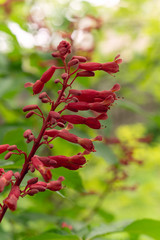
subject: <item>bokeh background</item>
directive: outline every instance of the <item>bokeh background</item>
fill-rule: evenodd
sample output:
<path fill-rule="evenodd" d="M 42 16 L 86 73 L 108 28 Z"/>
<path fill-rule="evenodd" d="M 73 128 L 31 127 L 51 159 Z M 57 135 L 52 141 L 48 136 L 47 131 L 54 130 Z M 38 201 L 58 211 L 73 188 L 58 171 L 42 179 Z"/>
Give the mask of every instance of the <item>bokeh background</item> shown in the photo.
<path fill-rule="evenodd" d="M 22 109 L 24 105 L 36 103 L 41 105 L 45 112 L 49 106 L 44 106 L 39 101 L 36 96 L 32 96 L 32 90 L 23 88 L 25 82 L 35 82 L 50 65 L 62 63 L 52 58 L 51 54 L 56 48 L 59 42 L 64 39 L 70 41 L 73 47 L 73 54 L 86 56 L 89 61 L 105 63 L 113 60 L 119 53 L 123 60 L 118 73 L 112 76 L 105 73 L 97 72 L 95 78 L 82 78 L 75 83 L 74 87 L 80 89 L 91 88 L 100 90 L 109 89 L 116 83 L 121 84 L 121 89 L 117 96 L 121 97 L 111 109 L 102 129 L 98 131 L 90 130 L 80 125 L 73 130 L 82 137 L 94 137 L 102 133 L 104 139 L 102 144 L 96 143 L 97 152 L 87 157 L 88 161 L 86 167 L 74 172 L 64 169 L 58 169 L 54 170 L 55 179 L 61 175 L 65 176 L 65 187 L 60 193 L 41 193 L 33 197 L 28 197 L 19 200 L 18 209 L 15 213 L 8 212 L 0 228 L 0 237 L 4 240 L 14 239 L 18 240 L 27 239 L 51 239 L 45 237 L 44 232 L 50 231 L 60 236 L 52 239 L 94 239 L 101 240 L 106 239 L 143 240 L 160 239 L 160 230 L 148 231 L 153 226 L 148 222 L 145 228 L 128 230 L 124 228 L 118 233 L 117 227 L 129 222 L 144 219 L 148 219 L 160 220 L 160 112 L 160 55 L 159 51 L 160 45 L 160 1 L 154 0 L 62 0 L 0 0 L 0 144 L 16 144 L 21 148 L 29 151 L 31 144 L 26 146 L 23 137 L 23 131 L 30 127 L 37 134 L 42 123 L 37 119 L 26 120 Z M 67 156 L 76 154 L 81 149 L 59 139 L 54 142 L 53 155 L 61 154 L 62 150 Z M 23 160 L 12 158 L 6 162 L 1 154 L 0 159 L 0 168 L 18 170 L 23 165 Z M 46 85 L 46 89 L 52 97 L 56 98 L 59 87 L 53 80 Z M 1 203 L 8 192 L 8 188 L 0 196 Z M 64 222 L 72 226 L 72 230 L 62 227 Z M 53 79 L 57 79 L 61 71 L 57 71 Z M 41 238 L 33 238 L 39 234 Z M 25 178 L 24 184 L 29 179 Z"/>

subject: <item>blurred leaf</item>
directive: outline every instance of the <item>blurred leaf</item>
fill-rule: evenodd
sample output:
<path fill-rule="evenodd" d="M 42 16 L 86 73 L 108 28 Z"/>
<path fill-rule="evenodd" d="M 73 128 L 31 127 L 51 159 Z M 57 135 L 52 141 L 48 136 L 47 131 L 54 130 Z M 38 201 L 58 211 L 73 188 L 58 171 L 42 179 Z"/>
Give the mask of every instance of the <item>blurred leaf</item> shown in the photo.
<path fill-rule="evenodd" d="M 117 101 L 118 106 L 119 106 L 126 109 L 131 111 L 134 112 L 141 114 L 144 114 L 145 112 L 140 106 L 133 102 L 127 101 L 128 100 L 123 101 L 119 101 L 121 100 Z"/>
<path fill-rule="evenodd" d="M 6 145 L 6 143 L 10 145 L 17 145 L 17 147 L 24 151 L 27 151 L 27 147 L 25 141 L 24 143 L 24 139 L 23 135 L 24 131 L 22 128 L 16 128 L 18 129 L 11 130 L 5 134 L 3 141 Z"/>
<path fill-rule="evenodd" d="M 105 224 L 101 224 L 100 226 L 96 227 L 90 231 L 90 232 L 86 238 L 87 240 L 94 239 L 96 237 L 97 237 L 111 233 L 115 233 L 118 232 L 123 231 L 124 224 L 125 225 L 127 224 L 128 226 L 128 223 L 118 223 L 116 224 L 107 225 Z"/>
<path fill-rule="evenodd" d="M 61 235 L 49 232 L 48 232 L 41 234 L 41 235 L 29 238 L 25 238 L 24 240 L 38 240 L 42 239 L 47 240 L 54 240 L 52 239 L 57 240 L 79 240 L 81 239 L 77 236 L 73 235 Z"/>
<path fill-rule="evenodd" d="M 156 239 L 156 240 L 160 240 L 160 221 L 151 219 L 144 219 L 142 220 L 138 220 L 134 222 L 133 222 L 125 228 L 124 227 L 124 231 L 126 231 L 130 233 L 139 234 L 139 235 L 143 234 Z"/>
<path fill-rule="evenodd" d="M 115 218 L 113 214 L 109 212 L 108 212 L 105 210 L 101 208 L 99 208 L 98 207 L 97 212 L 105 221 L 106 222 L 110 222 L 114 220 Z"/>
<path fill-rule="evenodd" d="M 0 239 L 5 240 L 12 240 L 13 239 L 10 233 L 6 232 L 0 227 Z"/>
<path fill-rule="evenodd" d="M 0 160 L 0 168 L 3 168 L 5 170 L 11 170 L 22 169 L 23 162 L 21 161 L 22 157 L 14 155 L 14 157 L 13 157 L 15 161 L 11 162 L 13 161 Z M 21 159 L 17 161 L 17 158 L 19 158 Z"/>
<path fill-rule="evenodd" d="M 56 180 L 59 176 L 63 176 L 65 177 L 64 184 L 65 185 L 70 188 L 72 188 L 78 191 L 84 191 L 84 189 L 82 181 L 80 176 L 78 172 L 77 171 L 73 171 L 63 168 L 56 168 L 58 169 L 54 169 L 53 175 Z"/>
<path fill-rule="evenodd" d="M 118 159 L 111 149 L 112 148 L 110 148 L 105 144 L 102 142 L 94 142 L 95 147 L 96 151 L 95 153 L 98 157 L 102 157 L 103 158 L 109 163 L 114 164 L 118 163 Z"/>

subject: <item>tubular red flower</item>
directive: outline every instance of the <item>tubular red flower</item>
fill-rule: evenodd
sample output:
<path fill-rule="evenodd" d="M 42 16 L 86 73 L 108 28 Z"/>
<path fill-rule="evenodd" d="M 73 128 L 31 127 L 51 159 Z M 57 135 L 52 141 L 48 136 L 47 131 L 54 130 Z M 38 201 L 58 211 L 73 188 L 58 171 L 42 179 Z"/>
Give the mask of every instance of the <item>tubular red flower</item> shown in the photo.
<path fill-rule="evenodd" d="M 33 94 L 37 94 L 41 92 L 43 90 L 44 84 L 42 81 L 38 80 L 34 83 L 33 88 Z"/>
<path fill-rule="evenodd" d="M 118 59 L 120 55 L 119 55 L 116 57 L 115 58 L 113 62 L 110 62 L 102 64 L 102 68 L 101 69 L 106 72 L 110 74 L 115 73 L 119 71 L 119 64 L 123 63 L 122 62 L 122 59 Z"/>
<path fill-rule="evenodd" d="M 70 142 L 74 143 L 79 144 L 85 149 L 91 152 L 91 151 L 95 151 L 94 146 L 91 140 L 86 138 L 80 138 L 77 136 L 71 133 L 67 130 L 66 129 L 58 130 L 52 129 L 54 130 L 49 130 L 45 131 L 44 135 L 47 135 L 51 137 L 59 137 L 64 139 Z"/>
<path fill-rule="evenodd" d="M 86 160 L 84 156 L 82 155 L 75 155 L 70 157 L 69 156 L 69 161 L 70 161 L 75 164 L 82 165 L 84 165 L 86 162 Z"/>
<path fill-rule="evenodd" d="M 78 143 L 85 149 L 90 152 L 96 152 L 96 151 L 93 144 L 91 140 L 86 138 L 82 138 L 78 137 Z"/>
<path fill-rule="evenodd" d="M 84 102 L 72 102 L 74 103 L 70 103 L 65 106 L 65 108 L 69 110 L 74 112 L 78 112 L 79 110 L 84 111 L 85 110 L 89 110 L 90 108 L 88 103 Z"/>
<path fill-rule="evenodd" d="M 47 181 L 51 180 L 52 176 L 52 174 L 50 170 L 44 166 L 44 164 L 39 160 L 37 156 L 33 156 L 35 157 L 31 157 L 33 158 L 31 159 L 34 167 L 40 172 L 46 182 L 49 182 Z"/>
<path fill-rule="evenodd" d="M 3 192 L 5 186 L 8 186 L 11 181 L 11 179 L 13 175 L 13 171 L 11 169 L 10 171 L 4 172 L 5 173 L 1 176 L 0 181 L 0 192 Z"/>
<path fill-rule="evenodd" d="M 20 190 L 18 186 L 14 186 L 9 195 L 6 199 L 5 198 L 3 202 L 6 206 L 7 204 L 7 206 L 11 211 L 15 211 L 17 207 L 17 202 L 19 198 L 20 194 Z"/>
<path fill-rule="evenodd" d="M 79 69 L 83 69 L 88 71 L 92 71 L 101 70 L 101 66 L 102 64 L 94 62 L 88 62 L 90 63 L 85 63 L 79 64 Z"/>
<path fill-rule="evenodd" d="M 101 127 L 101 125 L 97 118 L 89 117 L 85 119 L 85 124 L 89 127 L 95 129 L 100 129 Z"/>
<path fill-rule="evenodd" d="M 56 65 L 55 67 L 54 65 L 50 67 L 47 71 L 43 73 L 42 77 L 40 79 L 41 82 L 44 83 L 48 82 L 50 80 L 54 73 L 56 69 Z"/>
<path fill-rule="evenodd" d="M 101 126 L 100 122 L 95 118 L 91 117 L 87 118 L 77 115 L 63 115 L 60 120 L 69 122 L 73 124 L 84 124 L 90 127 L 91 128 L 95 129 L 99 129 Z"/>
<path fill-rule="evenodd" d="M 91 89 L 81 90 L 75 91 L 77 90 L 72 89 L 72 92 L 70 89 L 70 93 L 71 93 L 73 97 L 75 97 L 81 102 L 87 102 L 89 103 L 102 101 L 106 98 L 110 96 L 112 96 L 115 100 L 116 96 L 114 92 L 110 90 L 98 91 Z"/>
<path fill-rule="evenodd" d="M 39 182 L 36 183 L 29 186 L 31 191 L 32 190 L 34 189 L 39 191 L 40 192 L 44 192 L 45 191 L 47 187 L 47 183 L 39 181 Z"/>
<path fill-rule="evenodd" d="M 59 177 L 57 181 L 52 181 L 47 184 L 47 189 L 51 190 L 52 191 L 58 191 L 62 189 L 62 183 L 60 182 L 64 181 L 64 177 L 60 176 L 62 177 Z"/>

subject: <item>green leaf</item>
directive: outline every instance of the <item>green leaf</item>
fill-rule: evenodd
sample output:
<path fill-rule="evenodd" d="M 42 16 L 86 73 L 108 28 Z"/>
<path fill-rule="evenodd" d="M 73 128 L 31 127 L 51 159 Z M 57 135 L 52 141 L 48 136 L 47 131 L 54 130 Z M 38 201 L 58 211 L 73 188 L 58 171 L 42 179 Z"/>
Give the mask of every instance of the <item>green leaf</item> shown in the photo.
<path fill-rule="evenodd" d="M 92 230 L 91 231 L 86 238 L 87 240 L 94 239 L 96 237 L 102 236 L 107 234 L 120 232 L 123 231 L 124 225 L 126 226 L 126 223 L 128 226 L 128 223 L 120 222 L 122 223 L 108 224 L 110 225 L 102 224 L 100 226 L 96 227 Z"/>
<path fill-rule="evenodd" d="M 65 178 L 64 185 L 68 186 L 66 187 L 72 188 L 79 191 L 84 191 L 84 189 L 82 181 L 80 176 L 78 172 L 77 171 L 73 171 L 63 168 L 56 168 L 58 169 L 54 169 L 53 175 L 56 180 L 59 176 L 64 176 Z"/>
<path fill-rule="evenodd" d="M 74 235 L 61 235 L 49 232 L 48 232 L 41 234 L 41 235 L 29 238 L 25 238 L 24 240 L 38 240 L 42 239 L 49 240 L 80 240 L 80 238 L 78 236 Z"/>
<path fill-rule="evenodd" d="M 17 145 L 17 147 L 24 151 L 27 151 L 27 147 L 24 141 L 23 132 L 24 134 L 24 129 L 20 128 L 15 128 L 17 129 L 11 130 L 5 134 L 3 142 L 6 144 L 6 143 L 12 145 Z"/>
<path fill-rule="evenodd" d="M 1 226 L 0 228 L 0 238 L 4 240 L 9 240 L 13 239 L 11 235 L 11 233 L 5 232 L 2 228 Z"/>
<path fill-rule="evenodd" d="M 15 159 L 14 157 L 15 162 L 11 161 L 0 160 L 0 168 L 3 168 L 5 170 L 15 170 L 22 169 L 23 161 L 22 163 L 21 159 L 17 161 L 16 157 L 15 156 L 14 154 Z"/>
<path fill-rule="evenodd" d="M 101 208 L 98 208 L 97 212 L 99 216 L 100 216 L 106 221 L 104 222 L 109 222 L 113 221 L 115 217 L 114 216 L 112 213 L 108 212 L 105 210 Z"/>
<path fill-rule="evenodd" d="M 134 222 L 131 223 L 131 224 L 124 228 L 124 231 L 126 231 L 130 233 L 132 233 L 139 234 L 139 235 L 143 234 L 156 239 L 156 240 L 160 240 L 160 221 L 151 219 L 141 219 L 143 220 L 138 220 Z"/>

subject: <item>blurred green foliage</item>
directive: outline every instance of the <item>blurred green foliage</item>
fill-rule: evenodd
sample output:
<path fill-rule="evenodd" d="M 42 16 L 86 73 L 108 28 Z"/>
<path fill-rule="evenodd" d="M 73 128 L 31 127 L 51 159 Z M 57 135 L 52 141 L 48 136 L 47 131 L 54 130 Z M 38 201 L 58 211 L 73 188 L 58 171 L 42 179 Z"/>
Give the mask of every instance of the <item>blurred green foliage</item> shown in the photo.
<path fill-rule="evenodd" d="M 7 240 L 66 239 L 81 240 L 112 240 L 145 240 L 160 239 L 159 207 L 160 195 L 159 179 L 160 173 L 160 114 L 159 110 L 160 104 L 160 80 L 159 67 L 160 63 L 159 50 L 160 28 L 160 2 L 156 0 L 122 0 L 116 5 L 110 8 L 103 5 L 95 6 L 87 1 L 36 0 L 36 1 L 0 0 L 0 124 L 0 144 L 16 144 L 24 150 L 30 151 L 31 145 L 26 146 L 23 137 L 24 130 L 31 127 L 36 135 L 41 127 L 41 122 L 35 117 L 26 121 L 22 108 L 26 104 L 39 104 L 46 113 L 46 106 L 39 102 L 36 96 L 32 96 L 31 89 L 24 89 L 24 82 L 35 82 L 50 65 L 56 63 L 51 54 L 61 39 L 68 36 L 73 44 L 74 53 L 86 56 L 91 61 L 103 62 L 112 61 L 117 54 L 121 54 L 124 62 L 120 67 L 120 71 L 115 78 L 97 71 L 95 79 L 81 78 L 73 87 L 78 88 L 110 89 L 116 81 L 120 83 L 121 89 L 119 96 L 125 98 L 117 101 L 117 105 L 112 107 L 103 129 L 98 132 L 82 127 L 77 127 L 74 131 L 82 137 L 94 137 L 101 134 L 105 137 L 111 137 L 115 136 L 134 148 L 134 157 L 143 161 L 143 165 L 139 166 L 133 163 L 124 167 L 129 177 L 125 182 L 116 182 L 117 190 L 110 188 L 108 182 L 110 178 L 109 167 L 114 166 L 120 169 L 119 159 L 122 153 L 116 145 L 111 147 L 103 143 L 95 143 L 97 152 L 87 157 L 88 163 L 84 168 L 73 172 L 66 169 L 57 169 L 52 172 L 56 180 L 59 175 L 65 176 L 64 189 L 57 193 L 44 192 L 32 197 L 28 197 L 19 200 L 18 209 L 13 213 L 8 211 L 0 227 L 0 239 Z M 53 142 L 54 147 L 50 154 L 61 154 L 62 148 L 65 155 L 73 155 L 80 151 L 80 147 L 59 139 Z M 13 157 L 8 161 L 4 161 L 4 154 L 0 154 L 0 167 L 7 169 L 20 170 L 23 163 L 23 159 Z M 56 99 L 59 87 L 51 80 L 46 86 L 46 90 L 52 97 Z M 134 139 L 141 138 L 147 135 L 152 135 L 152 143 L 139 143 Z M 138 185 L 138 189 L 134 191 L 121 191 L 120 187 L 134 185 Z M 0 196 L 1 203 L 8 194 L 9 186 Z M 72 230 L 60 226 L 64 222 L 73 226 Z M 50 150 L 44 148 L 40 154 L 47 154 Z M 53 79 L 57 79 L 61 71 L 57 71 Z M 30 177 L 24 179 L 23 185 Z"/>

